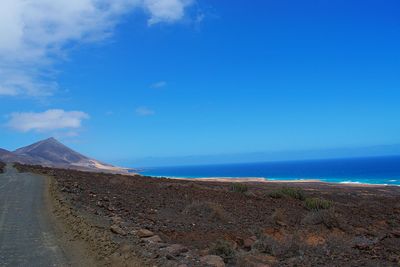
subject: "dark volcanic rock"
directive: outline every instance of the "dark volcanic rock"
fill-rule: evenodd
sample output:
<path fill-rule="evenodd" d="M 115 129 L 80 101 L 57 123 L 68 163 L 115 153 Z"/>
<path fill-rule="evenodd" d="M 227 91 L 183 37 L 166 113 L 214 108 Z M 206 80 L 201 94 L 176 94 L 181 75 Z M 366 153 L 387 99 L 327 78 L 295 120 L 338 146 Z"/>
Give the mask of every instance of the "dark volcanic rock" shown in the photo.
<path fill-rule="evenodd" d="M 172 245 L 167 247 L 166 250 L 168 253 L 174 256 L 178 256 L 182 253 L 184 253 L 188 251 L 187 247 L 184 246 L 179 244 L 174 244 Z"/>
<path fill-rule="evenodd" d="M 153 232 L 146 229 L 140 229 L 137 233 L 138 237 L 141 238 L 147 238 L 155 235 L 154 234 Z"/>
<path fill-rule="evenodd" d="M 114 225 L 111 226 L 110 229 L 112 232 L 117 234 L 125 236 L 126 235 L 128 234 L 119 226 L 114 224 Z"/>
<path fill-rule="evenodd" d="M 201 262 L 213 267 L 224 267 L 225 265 L 225 264 L 222 258 L 218 256 L 214 255 L 208 255 L 201 258 L 200 257 L 200 262 Z"/>
<path fill-rule="evenodd" d="M 93 215 L 95 209 L 98 218 L 122 228 L 131 234 L 125 236 L 112 234 L 107 227 L 107 232 L 117 240 L 137 240 L 130 244 L 134 247 L 139 247 L 142 255 L 159 262 L 158 266 L 177 266 L 178 263 L 190 266 L 203 266 L 209 261 L 216 266 L 223 266 L 222 258 L 228 266 L 331 266 L 332 264 L 346 266 L 397 266 L 399 259 L 400 238 L 398 233 L 400 217 L 400 187 L 349 186 L 318 183 L 248 183 L 248 190 L 254 194 L 240 194 L 230 191 L 231 184 L 224 182 L 194 181 L 94 173 L 29 166 L 17 166 L 21 170 L 35 172 L 53 176 L 58 189 L 74 209 Z M 277 199 L 270 197 L 271 192 L 288 187 L 302 188 L 307 198 L 324 198 L 334 203 L 334 208 L 321 213 L 311 212 L 317 220 L 309 220 L 310 212 L 302 200 L 286 197 Z M 173 244 L 180 244 L 190 251 L 179 254 L 166 251 Z M 285 225 L 277 224 L 276 221 L 283 221 Z M 163 242 L 151 242 L 159 240 L 155 232 Z M 253 245 L 254 237 L 258 238 Z"/>

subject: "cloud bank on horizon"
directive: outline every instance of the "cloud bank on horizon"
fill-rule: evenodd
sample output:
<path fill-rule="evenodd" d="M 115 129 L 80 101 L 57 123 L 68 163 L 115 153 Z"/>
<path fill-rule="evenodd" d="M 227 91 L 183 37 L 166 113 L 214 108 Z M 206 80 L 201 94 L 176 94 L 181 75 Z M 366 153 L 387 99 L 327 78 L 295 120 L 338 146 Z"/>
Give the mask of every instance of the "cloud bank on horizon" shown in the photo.
<path fill-rule="evenodd" d="M 149 15 L 147 23 L 150 26 L 160 23 L 174 23 L 184 18 L 186 9 L 193 4 L 195 0 L 56 0 L 1 0 L 0 5 L 0 96 L 25 96 L 36 97 L 53 95 L 58 88 L 54 66 L 57 61 L 67 56 L 67 49 L 71 44 L 78 43 L 99 42 L 109 37 L 122 16 L 134 10 L 141 10 Z"/>

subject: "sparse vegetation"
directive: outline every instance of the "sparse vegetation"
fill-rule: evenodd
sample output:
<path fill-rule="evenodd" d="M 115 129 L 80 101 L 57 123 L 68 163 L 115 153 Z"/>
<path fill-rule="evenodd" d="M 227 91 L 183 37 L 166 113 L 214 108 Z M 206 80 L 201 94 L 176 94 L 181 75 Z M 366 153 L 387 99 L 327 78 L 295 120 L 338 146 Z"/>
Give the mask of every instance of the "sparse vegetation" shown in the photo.
<path fill-rule="evenodd" d="M 337 265 L 365 266 L 372 263 L 381 266 L 390 266 L 397 263 L 399 242 L 400 204 L 393 199 L 399 199 L 400 189 L 396 187 L 379 188 L 365 187 L 361 190 L 352 186 L 339 185 L 335 186 L 323 183 L 297 184 L 292 186 L 287 183 L 261 183 L 256 186 L 251 183 L 241 183 L 248 186 L 248 191 L 244 193 L 231 192 L 232 183 L 189 180 L 153 179 L 137 175 L 134 179 L 126 176 L 83 172 L 68 170 L 45 168 L 37 166 L 24 166 L 25 170 L 52 176 L 55 180 L 54 189 L 67 199 L 74 210 L 87 213 L 92 218 L 94 212 L 100 218 L 111 218 L 120 217 L 123 221 L 120 227 L 130 227 L 130 221 L 134 220 L 138 228 L 147 228 L 160 237 L 165 245 L 180 244 L 186 247 L 190 252 L 182 253 L 179 257 L 169 253 L 163 248 L 156 250 L 153 243 L 141 242 L 132 242 L 134 248 L 143 249 L 153 259 L 159 261 L 157 266 L 166 266 L 165 261 L 172 264 L 174 260 L 183 261 L 189 266 L 198 266 L 200 258 L 210 256 L 214 259 L 225 260 L 227 266 L 331 266 L 333 259 Z M 368 242 L 384 237 L 376 246 L 370 246 Z M 117 237 L 130 241 L 135 235 Z M 279 195 L 280 199 L 276 200 L 270 197 L 272 193 Z M 306 196 L 308 205 L 306 209 L 306 201 L 298 201 Z M 105 249 L 102 244 L 98 249 Z"/>
<path fill-rule="evenodd" d="M 277 254 L 275 253 L 278 247 L 279 247 L 279 243 L 274 239 L 271 237 L 266 235 L 262 235 L 262 237 L 261 235 L 255 244 L 254 243 L 254 248 L 258 250 L 259 252 L 272 255 L 273 255 Z"/>
<path fill-rule="evenodd" d="M 334 209 L 325 209 L 321 210 L 314 210 L 310 212 L 309 213 L 302 221 L 304 224 L 313 225 L 323 224 L 324 225 L 329 229 L 334 228 L 334 227 L 341 228 L 342 226 L 340 222 L 338 217 L 335 212 Z"/>
<path fill-rule="evenodd" d="M 240 183 L 233 183 L 231 186 L 231 191 L 241 193 L 246 193 L 248 190 L 248 186 L 246 184 Z"/>
<path fill-rule="evenodd" d="M 285 239 L 279 242 L 275 239 L 270 236 L 266 235 L 261 235 L 257 241 L 254 246 L 259 252 L 275 256 L 283 256 L 287 257 L 294 256 L 298 253 L 299 249 L 299 241 L 293 236 L 288 237 Z"/>
<path fill-rule="evenodd" d="M 282 188 L 269 193 L 269 196 L 276 199 L 285 197 L 285 196 L 300 200 L 302 201 L 305 200 L 305 195 L 304 191 L 298 188 L 292 188 L 288 187 L 286 188 Z"/>
<path fill-rule="evenodd" d="M 225 211 L 221 206 L 214 203 L 208 202 L 193 202 L 193 203 L 187 206 L 184 211 L 184 214 L 206 218 L 214 220 L 226 220 L 227 216 L 226 212 Z"/>
<path fill-rule="evenodd" d="M 282 190 L 276 190 L 272 192 L 271 191 L 268 195 L 272 198 L 277 199 L 283 198 L 285 195 L 280 191 Z"/>
<path fill-rule="evenodd" d="M 271 217 L 275 224 L 282 225 L 286 224 L 284 223 L 286 219 L 286 217 L 284 211 L 281 210 L 283 209 L 277 209 L 272 215 Z"/>
<path fill-rule="evenodd" d="M 234 261 L 236 253 L 230 242 L 229 242 L 225 240 L 219 240 L 211 247 L 210 252 L 210 254 L 216 255 L 221 257 L 226 263 Z"/>
<path fill-rule="evenodd" d="M 322 210 L 331 208 L 333 204 L 332 201 L 327 200 L 320 198 L 307 198 L 305 201 L 306 208 L 310 210 Z"/>

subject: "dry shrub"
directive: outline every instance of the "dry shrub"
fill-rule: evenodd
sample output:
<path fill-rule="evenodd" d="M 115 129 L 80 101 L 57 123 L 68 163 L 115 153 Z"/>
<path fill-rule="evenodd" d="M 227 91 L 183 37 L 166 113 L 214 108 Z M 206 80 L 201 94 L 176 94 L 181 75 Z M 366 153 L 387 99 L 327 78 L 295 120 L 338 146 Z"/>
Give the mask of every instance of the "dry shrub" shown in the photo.
<path fill-rule="evenodd" d="M 189 215 L 208 219 L 215 220 L 221 220 L 223 221 L 227 219 L 227 214 L 223 207 L 215 203 L 209 202 L 193 202 L 184 209 L 183 213 Z"/>
<path fill-rule="evenodd" d="M 246 193 L 248 190 L 248 186 L 246 184 L 240 183 L 233 183 L 231 186 L 231 191 L 239 193 Z"/>
<path fill-rule="evenodd" d="M 283 257 L 287 258 L 291 257 L 295 257 L 299 255 L 300 245 L 300 243 L 299 238 L 298 238 L 294 236 L 290 236 L 286 238 L 281 242 L 280 241 L 280 246 L 276 249 L 275 254 L 278 257 Z"/>
<path fill-rule="evenodd" d="M 322 210 L 331 208 L 334 202 L 320 198 L 307 198 L 305 201 L 306 208 L 310 210 Z"/>
<path fill-rule="evenodd" d="M 259 251 L 259 252 L 264 253 L 271 255 L 275 255 L 275 252 L 279 246 L 279 243 L 273 238 L 267 235 L 264 235 L 260 236 L 254 245 L 254 248 Z"/>
<path fill-rule="evenodd" d="M 210 252 L 210 254 L 219 256 L 223 259 L 225 263 L 229 263 L 235 262 L 236 251 L 233 248 L 231 243 L 225 240 L 219 240 L 211 247 Z"/>
<path fill-rule="evenodd" d="M 331 235 L 327 237 L 325 248 L 324 246 L 325 251 L 325 255 L 341 254 L 351 249 L 351 243 L 350 241 L 338 236 Z"/>
<path fill-rule="evenodd" d="M 280 225 L 285 223 L 286 219 L 286 217 L 282 209 L 278 209 L 272 214 L 271 218 L 274 223 Z"/>
<path fill-rule="evenodd" d="M 207 187 L 200 185 L 202 184 L 194 183 L 193 182 L 189 184 L 189 186 L 191 189 L 200 190 L 208 189 Z"/>
<path fill-rule="evenodd" d="M 269 193 L 268 196 L 272 197 L 270 198 L 278 199 L 283 198 L 285 196 L 280 190 L 276 190 L 274 191 Z"/>
<path fill-rule="evenodd" d="M 258 239 L 254 245 L 254 248 L 258 250 L 259 252 L 264 253 L 275 256 L 280 258 L 285 257 L 285 258 L 297 256 L 299 253 L 300 245 L 299 239 L 293 236 L 289 236 L 280 242 L 279 242 L 270 236 L 264 235 Z"/>
<path fill-rule="evenodd" d="M 328 210 L 316 210 L 309 212 L 303 220 L 302 223 L 308 225 L 316 225 L 321 224 L 325 225 L 328 229 L 335 228 L 342 228 L 341 225 L 339 218 L 336 214 L 333 208 Z"/>
<path fill-rule="evenodd" d="M 300 200 L 302 201 L 305 200 L 305 195 L 304 191 L 298 188 L 292 188 L 288 187 L 286 188 L 282 188 L 274 191 L 270 193 L 269 194 L 270 197 L 278 199 L 279 198 L 288 197 Z"/>

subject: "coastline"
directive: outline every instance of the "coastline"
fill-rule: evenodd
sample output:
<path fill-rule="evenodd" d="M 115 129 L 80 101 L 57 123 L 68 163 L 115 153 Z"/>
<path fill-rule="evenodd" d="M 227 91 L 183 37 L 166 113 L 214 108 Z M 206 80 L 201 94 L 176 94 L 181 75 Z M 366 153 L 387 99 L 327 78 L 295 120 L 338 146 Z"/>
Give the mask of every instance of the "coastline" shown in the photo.
<path fill-rule="evenodd" d="M 135 170 L 139 175 L 180 179 L 198 179 L 216 181 L 220 180 L 230 182 L 234 181 L 241 182 L 270 182 L 287 183 L 291 182 L 296 183 L 328 183 L 345 185 L 390 186 L 400 186 L 400 156 L 394 156 L 392 157 L 347 158 L 318 160 L 281 161 L 277 162 L 257 162 L 197 165 L 140 167 Z"/>
<path fill-rule="evenodd" d="M 186 177 L 166 176 L 144 175 L 137 173 L 133 175 L 138 175 L 151 177 L 156 178 L 163 178 L 176 180 L 193 181 L 215 182 L 236 183 L 259 183 L 266 184 L 270 183 L 275 184 L 318 184 L 331 185 L 353 187 L 389 187 L 393 186 L 396 187 L 400 187 L 400 185 L 394 184 L 382 184 L 368 183 L 348 181 L 336 182 L 323 181 L 319 179 L 290 179 L 286 180 L 282 179 L 272 179 L 261 177 Z"/>

